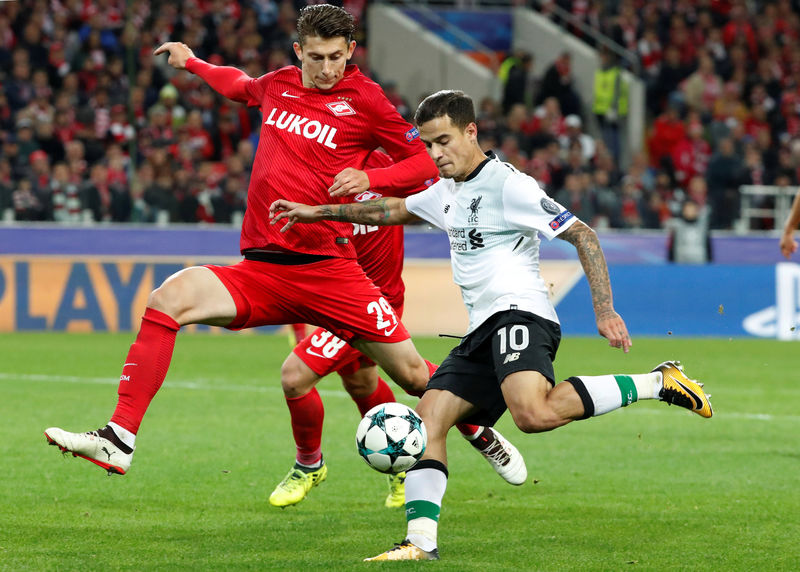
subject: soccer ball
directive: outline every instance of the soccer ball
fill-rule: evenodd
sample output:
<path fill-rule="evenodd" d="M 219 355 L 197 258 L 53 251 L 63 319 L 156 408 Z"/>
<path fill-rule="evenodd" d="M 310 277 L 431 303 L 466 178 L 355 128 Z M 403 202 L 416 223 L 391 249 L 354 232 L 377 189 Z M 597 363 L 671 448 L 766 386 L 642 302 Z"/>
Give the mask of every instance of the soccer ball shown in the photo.
<path fill-rule="evenodd" d="M 391 402 L 378 405 L 369 410 L 359 424 L 356 433 L 356 443 L 359 453 L 366 463 L 379 472 L 396 474 L 410 469 L 421 457 L 425 451 L 427 436 L 423 421 L 412 409 L 401 403 Z"/>

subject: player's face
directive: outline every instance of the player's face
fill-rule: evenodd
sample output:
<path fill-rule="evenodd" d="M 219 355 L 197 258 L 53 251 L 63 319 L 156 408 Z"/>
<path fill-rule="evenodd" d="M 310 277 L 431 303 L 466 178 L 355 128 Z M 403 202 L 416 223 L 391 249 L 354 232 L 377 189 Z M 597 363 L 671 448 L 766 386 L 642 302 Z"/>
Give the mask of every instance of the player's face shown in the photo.
<path fill-rule="evenodd" d="M 342 79 L 347 62 L 352 55 L 356 44 L 354 40 L 348 43 L 343 36 L 325 39 L 317 36 L 310 36 L 305 39 L 304 46 L 296 42 L 292 45 L 296 55 L 301 62 L 303 85 L 309 88 L 315 88 L 323 90 L 331 89 Z"/>
<path fill-rule="evenodd" d="M 484 158 L 477 144 L 477 126 L 472 122 L 463 130 L 452 124 L 450 116 L 440 116 L 424 123 L 419 126 L 420 137 L 425 144 L 429 155 L 437 166 L 440 176 L 446 178 L 451 178 L 457 181 L 463 181 Z"/>

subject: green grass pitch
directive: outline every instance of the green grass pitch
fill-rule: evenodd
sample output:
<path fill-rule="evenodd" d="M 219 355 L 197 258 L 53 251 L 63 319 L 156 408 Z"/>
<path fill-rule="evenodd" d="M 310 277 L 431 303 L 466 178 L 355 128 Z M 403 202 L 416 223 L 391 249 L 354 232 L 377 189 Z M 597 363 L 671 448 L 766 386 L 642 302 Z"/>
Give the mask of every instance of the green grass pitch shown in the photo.
<path fill-rule="evenodd" d="M 402 510 L 385 510 L 386 479 L 359 460 L 353 441 L 359 415 L 334 375 L 319 383 L 326 409 L 323 449 L 331 473 L 301 504 L 283 510 L 270 507 L 266 498 L 293 463 L 294 451 L 287 411 L 279 385 L 279 367 L 290 346 L 279 336 L 180 334 L 168 379 L 144 419 L 132 468 L 126 477 L 109 477 L 97 467 L 47 446 L 42 431 L 51 424 L 75 431 L 97 428 L 108 420 L 116 400 L 116 379 L 133 334 L 0 334 L 0 570 L 355 570 L 422 567 L 438 570 L 797 570 L 800 565 L 800 421 L 799 346 L 767 340 L 639 339 L 628 356 L 610 348 L 600 339 L 565 338 L 556 363 L 556 375 L 646 372 L 665 359 L 682 359 L 690 376 L 705 381 L 716 411 L 712 420 L 657 402 L 647 402 L 541 435 L 523 435 L 505 415 L 497 427 L 517 445 L 526 458 L 530 480 L 522 487 L 507 486 L 455 433 L 451 435 L 448 488 L 440 522 L 440 562 L 372 564 L 360 562 L 400 542 L 406 529 Z M 430 360 L 442 360 L 454 340 L 417 339 L 417 347 Z M 401 402 L 415 402 L 397 390 Z"/>

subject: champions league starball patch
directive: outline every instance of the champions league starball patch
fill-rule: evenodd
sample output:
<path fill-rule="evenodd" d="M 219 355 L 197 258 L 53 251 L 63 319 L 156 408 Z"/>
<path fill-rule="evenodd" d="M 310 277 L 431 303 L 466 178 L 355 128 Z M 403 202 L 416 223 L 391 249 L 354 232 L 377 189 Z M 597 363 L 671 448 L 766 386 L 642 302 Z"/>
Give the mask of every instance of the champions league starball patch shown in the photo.
<path fill-rule="evenodd" d="M 554 215 L 558 214 L 561 210 L 556 203 L 546 197 L 541 199 L 540 205 L 545 212 L 549 214 Z"/>

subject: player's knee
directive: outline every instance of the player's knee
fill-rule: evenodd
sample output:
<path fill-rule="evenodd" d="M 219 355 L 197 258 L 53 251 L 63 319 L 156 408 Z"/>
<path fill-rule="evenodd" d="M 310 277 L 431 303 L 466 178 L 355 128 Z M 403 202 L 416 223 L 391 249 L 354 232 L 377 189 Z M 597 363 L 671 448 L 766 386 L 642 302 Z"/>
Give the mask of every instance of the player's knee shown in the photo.
<path fill-rule="evenodd" d="M 425 391 L 430 375 L 428 368 L 424 360 L 421 358 L 403 366 L 400 371 L 402 380 L 395 380 L 406 390 L 417 394 Z"/>
<path fill-rule="evenodd" d="M 304 369 L 296 362 L 300 360 L 291 359 L 292 355 L 283 362 L 281 369 L 281 385 L 286 398 L 292 398 L 299 397 L 309 392 L 314 386 L 313 379 L 306 375 Z"/>
<path fill-rule="evenodd" d="M 174 279 L 174 275 L 150 293 L 147 303 L 148 307 L 164 313 L 170 316 L 174 319 L 180 322 L 181 314 L 186 310 L 186 301 L 188 298 L 187 285 L 184 280 Z"/>
<path fill-rule="evenodd" d="M 536 411 L 525 410 L 521 411 L 512 412 L 512 418 L 519 429 L 525 433 L 536 433 L 549 431 L 557 427 L 561 424 L 553 412 L 547 411 Z"/>

